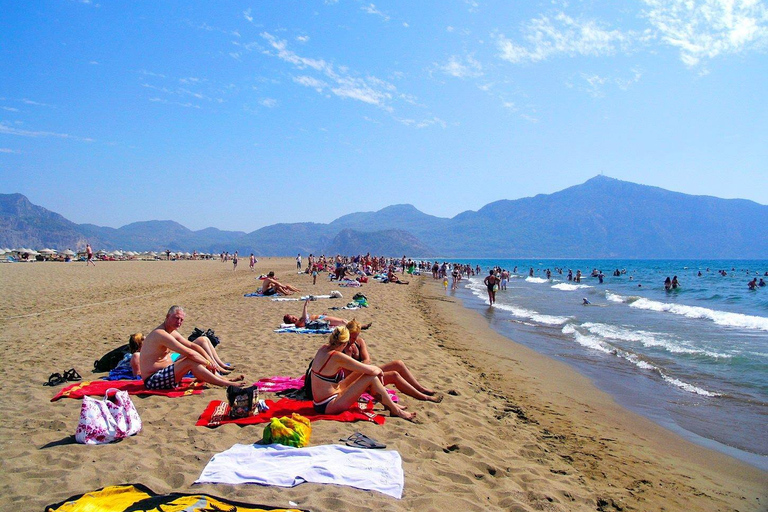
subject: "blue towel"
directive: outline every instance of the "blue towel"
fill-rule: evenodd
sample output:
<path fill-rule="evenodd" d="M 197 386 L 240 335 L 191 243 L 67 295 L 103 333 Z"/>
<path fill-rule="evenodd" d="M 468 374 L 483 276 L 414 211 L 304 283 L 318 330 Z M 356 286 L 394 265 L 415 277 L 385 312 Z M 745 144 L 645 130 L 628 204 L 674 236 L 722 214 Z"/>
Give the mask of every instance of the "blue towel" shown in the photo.
<path fill-rule="evenodd" d="M 289 333 L 312 334 L 329 334 L 333 332 L 333 329 L 310 329 L 299 327 L 287 327 L 274 330 L 274 332 L 279 333 Z"/>

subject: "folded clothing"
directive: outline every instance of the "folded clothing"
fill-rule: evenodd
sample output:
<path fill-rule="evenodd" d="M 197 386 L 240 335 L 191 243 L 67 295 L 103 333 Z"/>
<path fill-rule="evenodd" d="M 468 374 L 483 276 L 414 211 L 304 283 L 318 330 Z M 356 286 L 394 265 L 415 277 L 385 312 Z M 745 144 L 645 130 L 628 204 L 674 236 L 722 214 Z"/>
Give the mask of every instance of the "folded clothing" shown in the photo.
<path fill-rule="evenodd" d="M 213 456 L 195 483 L 212 483 L 235 484 L 249 483 L 293 487 L 305 482 L 345 485 L 360 489 L 377 491 L 397 499 L 401 499 L 404 485 L 404 475 L 401 456 L 395 450 L 371 450 L 341 445 L 324 445 L 301 448 L 296 448 L 280 445 L 237 444 L 228 450 Z"/>
<path fill-rule="evenodd" d="M 77 399 L 87 395 L 90 396 L 104 395 L 108 389 L 114 389 L 127 391 L 129 395 L 155 395 L 164 396 L 172 398 L 196 394 L 202 394 L 205 383 L 191 379 L 184 378 L 181 382 L 180 386 L 173 389 L 161 390 L 149 390 L 145 388 L 143 381 L 137 380 L 121 380 L 113 381 L 103 380 L 78 382 L 64 388 L 50 400 L 53 402 L 63 398 L 73 398 Z"/>
<path fill-rule="evenodd" d="M 240 425 L 267 423 L 273 417 L 289 416 L 293 413 L 297 413 L 307 418 L 311 421 L 328 420 L 344 422 L 365 421 L 381 424 L 385 423 L 385 417 L 373 412 L 373 402 L 353 404 L 348 410 L 337 414 L 320 414 L 315 412 L 312 401 L 302 401 L 285 398 L 278 401 L 266 400 L 267 411 L 244 418 L 233 419 L 229 417 L 229 404 L 225 401 L 214 400 L 210 402 L 196 423 L 196 426 L 206 426 L 210 428 L 214 428 L 222 424 L 234 423 Z"/>

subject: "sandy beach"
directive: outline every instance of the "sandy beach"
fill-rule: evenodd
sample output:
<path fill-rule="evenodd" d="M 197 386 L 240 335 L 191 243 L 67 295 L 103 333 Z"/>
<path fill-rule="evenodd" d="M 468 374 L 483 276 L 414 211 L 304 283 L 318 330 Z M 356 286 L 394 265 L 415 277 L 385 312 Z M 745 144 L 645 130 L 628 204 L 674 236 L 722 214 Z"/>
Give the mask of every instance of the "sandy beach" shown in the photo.
<path fill-rule="evenodd" d="M 194 327 L 213 328 L 223 341 L 218 352 L 251 381 L 274 375 L 301 376 L 324 337 L 273 333 L 285 313 L 300 313 L 301 303 L 242 297 L 258 287 L 257 275 L 274 269 L 278 278 L 314 295 L 340 289 L 345 299 L 312 301 L 309 312 L 319 314 L 346 303 L 358 289 L 342 288 L 320 276 L 314 287 L 308 275 L 297 275 L 293 258 L 263 258 L 251 273 L 244 259 L 234 273 L 231 264 L 214 261 L 100 262 L 89 268 L 83 263 L 24 263 L 0 265 L 0 345 L 4 374 L 0 404 L 4 419 L 0 427 L 0 447 L 4 477 L 0 486 L 0 510 L 17 510 L 21 504 L 35 511 L 76 494 L 115 484 L 142 483 L 157 492 L 203 492 L 230 499 L 285 508 L 292 502 L 308 510 L 515 510 L 579 511 L 583 510 L 768 511 L 768 474 L 724 455 L 696 445 L 623 408 L 569 367 L 514 343 L 491 330 L 481 316 L 465 309 L 429 277 L 413 277 L 408 287 L 371 282 L 362 287 L 371 307 L 343 315 L 374 324 L 364 335 L 376 363 L 402 358 L 424 384 L 445 394 L 439 405 L 402 397 L 409 410 L 417 413 L 417 423 L 389 417 L 384 425 L 322 421 L 313 423 L 311 445 L 332 444 L 358 430 L 400 452 L 406 476 L 403 500 L 355 488 L 305 483 L 293 488 L 193 484 L 210 458 L 237 443 L 254 443 L 262 438 L 263 425 L 198 427 L 194 424 L 210 400 L 226 398 L 222 388 L 209 387 L 200 395 L 178 398 L 132 397 L 145 426 L 140 434 L 111 445 L 87 446 L 74 442 L 81 400 L 49 401 L 61 387 L 42 386 L 51 373 L 76 368 L 86 381 L 106 375 L 92 373 L 93 361 L 122 343 L 134 332 L 147 333 L 162 321 L 170 304 L 181 304 L 187 312 L 181 334 L 188 335 Z"/>

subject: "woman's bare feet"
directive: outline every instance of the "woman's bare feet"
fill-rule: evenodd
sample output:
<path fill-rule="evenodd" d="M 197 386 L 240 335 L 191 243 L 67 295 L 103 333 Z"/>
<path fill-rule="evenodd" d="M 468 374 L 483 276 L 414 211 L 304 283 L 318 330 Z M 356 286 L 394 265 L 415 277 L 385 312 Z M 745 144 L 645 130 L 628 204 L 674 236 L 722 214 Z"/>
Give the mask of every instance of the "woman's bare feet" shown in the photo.
<path fill-rule="evenodd" d="M 390 416 L 396 416 L 412 422 L 415 418 L 416 414 L 415 412 L 411 413 L 405 411 L 403 407 L 396 405 L 394 409 L 390 411 Z"/>
<path fill-rule="evenodd" d="M 426 395 L 428 396 L 427 401 L 429 401 L 435 403 L 439 403 L 443 401 L 443 395 L 441 394 L 436 394 L 432 395 Z"/>

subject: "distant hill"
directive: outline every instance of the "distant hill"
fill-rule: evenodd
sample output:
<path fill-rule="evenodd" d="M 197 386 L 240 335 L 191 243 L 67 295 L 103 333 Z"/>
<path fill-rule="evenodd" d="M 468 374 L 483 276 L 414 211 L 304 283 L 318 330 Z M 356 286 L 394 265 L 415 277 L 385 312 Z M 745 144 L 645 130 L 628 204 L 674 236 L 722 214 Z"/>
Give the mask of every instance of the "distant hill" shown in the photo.
<path fill-rule="evenodd" d="M 49 246 L 56 249 L 75 248 L 88 241 L 97 249 L 174 250 L 213 252 L 231 251 L 262 256 L 292 256 L 298 254 L 350 254 L 368 252 L 390 256 L 495 257 L 634 258 L 729 258 L 758 259 L 768 257 L 768 241 L 763 234 L 768 221 L 768 206 L 745 200 L 689 195 L 600 176 L 555 193 L 520 199 L 495 201 L 476 211 L 466 211 L 450 219 L 430 216 L 409 205 L 393 205 L 377 211 L 350 213 L 327 224 L 309 223 L 276 224 L 248 233 L 210 228 L 192 231 L 173 221 L 136 222 L 118 229 L 73 223 L 58 214 L 32 204 L 22 194 L 0 194 L 0 246 Z"/>
<path fill-rule="evenodd" d="M 323 254 L 364 254 L 368 252 L 375 255 L 435 255 L 434 249 L 428 247 L 410 233 L 399 230 L 388 230 L 372 232 L 362 232 L 349 229 L 344 229 L 336 235 L 332 241 L 324 248 Z"/>

